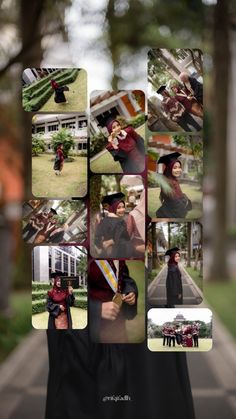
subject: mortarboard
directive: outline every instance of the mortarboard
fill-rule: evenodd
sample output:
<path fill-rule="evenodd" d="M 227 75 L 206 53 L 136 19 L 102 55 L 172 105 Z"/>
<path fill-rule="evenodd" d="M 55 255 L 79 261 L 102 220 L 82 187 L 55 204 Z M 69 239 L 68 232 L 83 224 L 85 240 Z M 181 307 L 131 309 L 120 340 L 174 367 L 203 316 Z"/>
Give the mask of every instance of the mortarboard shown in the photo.
<path fill-rule="evenodd" d="M 172 163 L 173 162 L 178 160 L 178 158 L 182 155 L 178 152 L 173 152 L 175 153 L 171 153 L 160 157 L 157 163 L 160 164 L 160 163 L 164 163 L 166 166 Z"/>
<path fill-rule="evenodd" d="M 165 254 L 165 256 L 170 256 L 173 254 L 171 253 L 178 252 L 180 249 L 177 247 L 173 247 L 175 248 L 168 249 Z"/>
<path fill-rule="evenodd" d="M 157 89 L 156 93 L 160 94 L 165 90 L 166 90 L 167 85 L 166 87 L 166 85 L 161 85 L 163 86 L 160 86 L 158 90 Z"/>
<path fill-rule="evenodd" d="M 108 204 L 110 206 L 114 204 L 115 202 L 123 200 L 125 197 L 125 196 L 122 192 L 118 192 L 118 193 L 111 194 L 106 196 L 102 198 L 102 202 L 101 200 L 102 205 Z"/>

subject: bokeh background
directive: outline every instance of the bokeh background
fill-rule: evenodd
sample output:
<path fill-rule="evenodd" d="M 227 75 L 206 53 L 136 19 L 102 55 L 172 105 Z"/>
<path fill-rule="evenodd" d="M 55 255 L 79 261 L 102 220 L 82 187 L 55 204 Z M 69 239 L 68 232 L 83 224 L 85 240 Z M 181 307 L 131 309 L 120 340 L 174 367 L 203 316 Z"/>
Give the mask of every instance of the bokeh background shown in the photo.
<path fill-rule="evenodd" d="M 188 361 L 197 419 L 226 417 L 230 419 L 236 417 L 236 371 L 235 346 L 236 332 L 235 313 L 236 291 L 236 210 L 235 164 L 236 146 L 235 130 L 236 86 L 236 0 L 183 0 L 174 2 L 161 0 L 90 0 L 54 0 L 1 0 L 0 79 L 0 264 L 0 362 L 1 415 L 7 419 L 26 417 L 43 418 L 45 405 L 47 362 L 45 332 L 32 332 L 30 318 L 31 303 L 30 296 L 31 277 L 30 254 L 31 250 L 22 243 L 20 232 L 21 200 L 31 198 L 31 114 L 23 111 L 21 105 L 21 71 L 27 67 L 82 67 L 88 71 L 88 92 L 99 89 L 147 89 L 147 53 L 150 47 L 175 48 L 201 48 L 204 53 L 204 149 L 204 216 L 202 221 L 204 229 L 204 305 L 213 308 L 214 340 L 214 349 L 206 354 L 188 354 Z"/>

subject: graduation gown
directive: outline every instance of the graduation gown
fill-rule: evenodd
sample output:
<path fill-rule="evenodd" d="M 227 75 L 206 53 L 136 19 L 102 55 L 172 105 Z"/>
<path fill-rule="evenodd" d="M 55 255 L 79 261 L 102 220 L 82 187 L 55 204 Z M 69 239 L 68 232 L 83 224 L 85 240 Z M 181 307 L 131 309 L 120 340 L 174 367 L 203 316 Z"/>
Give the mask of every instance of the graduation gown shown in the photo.
<path fill-rule="evenodd" d="M 48 329 L 55 329 L 55 319 L 61 312 L 60 308 L 60 304 L 54 302 L 52 298 L 51 298 L 48 294 L 47 299 L 46 307 L 49 313 L 48 325 Z M 66 307 L 66 311 L 68 324 L 68 328 L 72 330 L 72 319 L 70 310 L 70 306 L 74 305 L 75 298 L 73 294 L 70 294 L 66 299 L 65 303 Z"/>
<path fill-rule="evenodd" d="M 192 204 L 191 202 L 185 194 L 181 194 L 183 195 L 179 197 L 170 197 L 166 196 L 161 206 L 156 212 L 156 217 L 159 218 L 186 218 L 187 213 L 192 209 Z"/>
<path fill-rule="evenodd" d="M 115 258 L 113 259 L 122 258 L 128 258 L 133 256 L 133 247 L 131 243 L 129 233 L 128 235 L 127 227 L 126 223 L 124 219 L 119 217 L 111 217 L 107 216 L 102 219 L 96 228 L 94 242 L 97 247 L 103 251 L 99 255 L 99 257 L 104 258 Z M 110 253 L 108 254 L 106 250 L 102 246 L 103 241 L 110 240 L 111 238 L 114 242 L 114 245 L 113 245 Z"/>
<path fill-rule="evenodd" d="M 124 173 L 140 173 L 144 171 L 145 165 L 145 150 L 144 141 L 142 137 L 138 135 L 134 129 L 131 126 L 124 129 L 127 135 L 123 140 L 119 139 L 119 135 L 117 138 L 118 140 L 118 145 L 119 149 L 114 149 L 110 143 L 106 147 L 113 157 L 114 161 L 119 161 L 120 164 Z"/>
<path fill-rule="evenodd" d="M 176 304 L 183 304 L 183 291 L 182 286 L 181 273 L 177 265 L 173 264 L 172 264 L 168 266 L 168 270 L 166 282 L 167 302 L 167 306 L 172 306 Z M 181 298 L 177 298 L 179 294 L 181 294 Z"/>
<path fill-rule="evenodd" d="M 132 292 L 136 293 L 136 301 L 134 305 L 130 305 L 123 303 L 120 311 L 115 321 L 112 321 L 101 318 L 102 303 L 112 301 L 115 294 L 95 261 L 90 261 L 88 278 L 89 290 L 89 324 L 91 340 L 95 342 L 119 343 L 126 343 L 128 340 L 126 332 L 125 321 L 133 319 L 137 314 L 137 304 L 138 290 L 135 282 L 129 275 L 129 271 L 127 266 L 123 261 L 119 262 L 119 268 L 118 289 L 120 293 L 125 294 Z M 110 261 L 111 268 L 116 274 L 116 269 L 114 263 Z"/>
<path fill-rule="evenodd" d="M 62 331 L 47 330 L 49 355 L 49 374 L 46 413 L 45 419 L 168 419 L 172 418 L 179 419 L 195 419 L 185 353 L 162 353 L 152 352 L 147 349 L 146 343 L 140 344 L 103 344 L 90 342 L 87 328 L 79 331 L 72 330 Z M 124 397 L 124 401 L 119 401 L 119 397 Z M 116 403 L 113 397 L 117 397 L 118 401 Z"/>
<path fill-rule="evenodd" d="M 54 100 L 56 103 L 64 103 L 66 102 L 66 98 L 64 94 L 64 91 L 68 91 L 69 90 L 67 86 L 60 86 L 62 87 L 58 87 L 55 89 L 55 93 Z"/>

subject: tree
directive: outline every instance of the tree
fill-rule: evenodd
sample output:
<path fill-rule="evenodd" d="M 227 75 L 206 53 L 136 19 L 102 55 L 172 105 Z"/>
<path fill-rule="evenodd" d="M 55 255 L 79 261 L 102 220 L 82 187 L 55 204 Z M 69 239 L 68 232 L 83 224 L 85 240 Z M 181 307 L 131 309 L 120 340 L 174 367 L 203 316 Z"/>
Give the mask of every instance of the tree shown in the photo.
<path fill-rule="evenodd" d="M 213 245 L 213 261 L 210 273 L 210 280 L 229 280 L 229 276 L 227 266 L 227 202 L 227 135 L 228 99 L 229 72 L 230 64 L 229 35 L 229 4 L 228 0 L 220 0 L 215 6 L 213 35 L 214 49 L 214 63 L 215 75 L 214 86 L 221 86 L 214 89 L 214 143 L 213 152 L 216 208 L 214 214 Z"/>
<path fill-rule="evenodd" d="M 63 153 L 66 159 L 68 157 L 70 149 L 74 146 L 75 142 L 74 141 L 71 133 L 68 129 L 64 128 L 63 128 L 56 133 L 52 135 L 52 144 L 55 154 L 59 144 L 63 144 Z"/>
<path fill-rule="evenodd" d="M 39 154 L 44 152 L 46 148 L 45 143 L 43 139 L 41 134 L 33 134 L 32 137 L 32 156 L 38 156 Z"/>

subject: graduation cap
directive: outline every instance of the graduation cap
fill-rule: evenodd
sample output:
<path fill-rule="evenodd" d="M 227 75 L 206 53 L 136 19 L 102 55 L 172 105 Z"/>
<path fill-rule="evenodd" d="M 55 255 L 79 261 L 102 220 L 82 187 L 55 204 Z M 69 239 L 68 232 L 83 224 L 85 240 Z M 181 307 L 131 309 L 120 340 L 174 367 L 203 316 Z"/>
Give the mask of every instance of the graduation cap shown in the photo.
<path fill-rule="evenodd" d="M 172 254 L 173 253 L 178 252 L 180 249 L 177 247 L 173 247 L 175 248 L 168 249 L 165 254 L 165 256 L 171 256 Z"/>
<path fill-rule="evenodd" d="M 57 215 L 57 211 L 55 209 L 51 208 L 50 207 L 50 212 L 52 212 L 56 215 Z"/>
<path fill-rule="evenodd" d="M 64 276 L 65 276 L 63 272 L 59 271 L 55 271 L 57 272 L 51 272 L 50 277 L 51 278 L 53 279 L 59 276 L 59 277 Z"/>
<path fill-rule="evenodd" d="M 173 162 L 177 161 L 178 159 L 181 155 L 179 152 L 173 152 L 175 153 L 171 153 L 163 156 L 159 158 L 158 162 L 157 162 L 158 164 L 163 163 L 167 166 L 168 165 L 172 163 Z"/>
<path fill-rule="evenodd" d="M 160 94 L 165 90 L 166 90 L 167 85 L 166 87 L 166 85 L 161 85 L 163 86 L 160 86 L 158 90 L 157 89 L 156 93 Z"/>
<path fill-rule="evenodd" d="M 122 192 L 118 192 L 118 193 L 111 194 L 104 197 L 103 196 L 102 202 L 101 200 L 102 205 L 108 204 L 110 206 L 119 201 L 123 200 L 125 196 Z"/>

